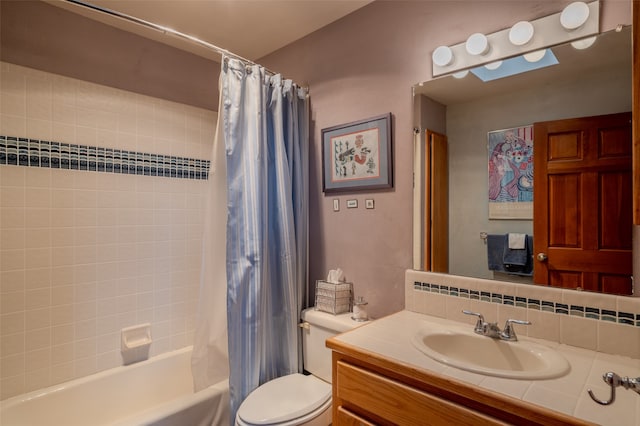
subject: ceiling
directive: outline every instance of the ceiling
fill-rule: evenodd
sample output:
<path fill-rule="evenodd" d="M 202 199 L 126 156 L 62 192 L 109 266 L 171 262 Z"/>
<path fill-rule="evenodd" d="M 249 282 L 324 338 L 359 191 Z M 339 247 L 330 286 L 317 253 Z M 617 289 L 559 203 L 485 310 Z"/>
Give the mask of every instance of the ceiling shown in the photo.
<path fill-rule="evenodd" d="M 215 45 L 247 59 L 255 60 L 275 51 L 331 23 L 371 2 L 373 0 L 87 0 L 86 2 L 166 27 Z M 61 0 L 44 0 L 51 4 L 116 27 L 214 60 L 220 60 L 219 54 L 186 40 Z"/>

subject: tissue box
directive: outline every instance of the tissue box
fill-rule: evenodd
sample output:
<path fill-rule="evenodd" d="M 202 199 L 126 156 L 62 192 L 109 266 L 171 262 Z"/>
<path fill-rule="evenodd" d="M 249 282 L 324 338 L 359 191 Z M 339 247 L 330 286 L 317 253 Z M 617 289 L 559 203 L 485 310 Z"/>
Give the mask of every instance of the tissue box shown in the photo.
<path fill-rule="evenodd" d="M 353 286 L 352 283 L 332 283 L 322 280 L 316 280 L 315 303 L 315 309 L 321 311 L 330 313 L 335 315 L 351 311 L 352 303 Z"/>

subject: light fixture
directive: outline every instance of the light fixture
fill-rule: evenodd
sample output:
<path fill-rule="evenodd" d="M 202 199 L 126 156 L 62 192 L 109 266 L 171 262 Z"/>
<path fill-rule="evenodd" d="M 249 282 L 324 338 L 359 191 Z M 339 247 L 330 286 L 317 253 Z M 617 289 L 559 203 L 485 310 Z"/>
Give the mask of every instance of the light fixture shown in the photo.
<path fill-rule="evenodd" d="M 509 32 L 509 40 L 513 45 L 517 46 L 521 46 L 526 44 L 533 38 L 534 32 L 534 27 L 530 22 L 526 21 L 520 21 L 512 26 Z"/>
<path fill-rule="evenodd" d="M 502 65 L 503 61 L 501 60 L 497 60 L 499 61 L 492 62 L 485 65 L 485 69 L 486 68 L 489 70 L 495 70 L 499 68 Z"/>
<path fill-rule="evenodd" d="M 527 62 L 534 63 L 539 61 L 545 56 L 546 52 L 546 49 L 541 49 L 543 50 L 539 50 L 522 55 Z"/>
<path fill-rule="evenodd" d="M 484 34 L 479 33 L 475 33 L 468 37 L 465 45 L 467 53 L 474 56 L 483 55 L 488 52 L 489 48 L 489 44 L 487 38 Z"/>
<path fill-rule="evenodd" d="M 500 72 L 507 64 L 507 59 L 519 57 L 523 62 L 545 60 L 545 50 L 551 46 L 574 42 L 575 48 L 586 48 L 589 42 L 588 38 L 599 34 L 600 6 L 601 0 L 569 0 L 566 7 L 556 13 L 529 21 L 525 20 L 517 21 L 510 27 L 489 34 L 477 33 L 472 34 L 465 40 L 456 44 L 438 46 L 432 53 L 432 76 L 435 77 L 452 74 L 467 69 L 471 72 L 479 67 L 490 72 Z M 497 69 L 499 60 L 504 60 L 503 64 Z M 526 53 L 526 60 L 522 57 Z M 547 55 L 552 53 L 548 50 Z"/>
<path fill-rule="evenodd" d="M 592 46 L 596 40 L 597 36 L 594 36 L 590 37 L 575 41 L 570 44 L 576 49 L 581 50 L 586 49 Z"/>
<path fill-rule="evenodd" d="M 469 70 L 464 70 L 452 74 L 453 77 L 457 79 L 461 79 L 465 77 L 469 74 Z"/>
<path fill-rule="evenodd" d="M 565 7 L 560 16 L 560 22 L 563 28 L 569 31 L 579 28 L 584 25 L 588 18 L 590 14 L 590 10 L 587 4 L 583 2 L 573 2 Z"/>
<path fill-rule="evenodd" d="M 453 52 L 449 47 L 445 46 L 440 46 L 435 49 L 432 55 L 432 60 L 435 65 L 442 67 L 449 65 L 453 62 Z"/>

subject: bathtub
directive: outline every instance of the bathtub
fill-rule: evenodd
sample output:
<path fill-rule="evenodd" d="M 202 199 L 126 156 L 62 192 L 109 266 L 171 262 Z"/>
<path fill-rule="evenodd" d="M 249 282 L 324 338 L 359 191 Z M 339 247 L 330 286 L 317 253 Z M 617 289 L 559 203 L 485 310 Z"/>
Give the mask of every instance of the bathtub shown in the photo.
<path fill-rule="evenodd" d="M 160 355 L 139 363 L 107 370 L 93 375 L 14 397 L 0 402 L 0 426 L 32 426 L 47 425 L 82 426 L 93 425 L 125 426 L 144 425 L 172 426 L 229 425 L 229 381 L 225 380 L 194 394 L 191 373 L 191 347 Z"/>

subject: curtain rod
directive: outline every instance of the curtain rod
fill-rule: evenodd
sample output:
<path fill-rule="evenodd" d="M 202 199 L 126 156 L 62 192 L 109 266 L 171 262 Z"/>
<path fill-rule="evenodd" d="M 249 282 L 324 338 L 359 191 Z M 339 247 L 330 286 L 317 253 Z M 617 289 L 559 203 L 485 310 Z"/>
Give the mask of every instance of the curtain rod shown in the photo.
<path fill-rule="evenodd" d="M 255 65 L 261 65 L 234 53 L 198 38 L 142 19 L 123 13 L 110 9 L 98 6 L 78 0 L 63 0 L 69 3 L 76 5 L 102 13 L 140 25 L 160 32 L 164 34 L 169 34 L 186 40 L 214 51 L 223 56 L 231 57 L 240 60 L 246 64 Z M 264 67 L 263 68 L 269 73 L 275 75 L 276 73 Z"/>

